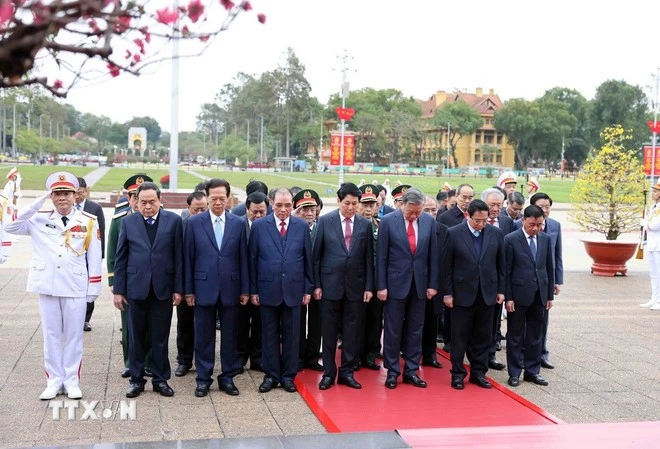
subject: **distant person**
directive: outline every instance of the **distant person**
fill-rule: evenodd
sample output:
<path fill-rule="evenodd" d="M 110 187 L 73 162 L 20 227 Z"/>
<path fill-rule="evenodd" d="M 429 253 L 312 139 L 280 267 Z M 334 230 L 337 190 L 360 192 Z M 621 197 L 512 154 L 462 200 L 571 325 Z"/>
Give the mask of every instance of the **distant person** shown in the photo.
<path fill-rule="evenodd" d="M 193 193 L 198 191 L 205 192 L 205 188 L 206 182 L 205 180 L 204 182 L 197 184 L 194 189 Z M 188 207 L 187 209 L 183 209 L 181 213 L 181 218 L 184 219 L 191 215 L 191 212 Z M 190 203 L 188 203 L 189 208 L 190 207 Z"/>
<path fill-rule="evenodd" d="M 504 207 L 501 214 L 507 216 L 513 220 L 517 220 L 521 218 L 521 213 L 524 206 L 525 200 L 522 194 L 518 192 L 514 192 L 508 196 L 505 209 Z"/>
<path fill-rule="evenodd" d="M 647 218 L 641 222 L 647 234 L 645 249 L 648 255 L 650 279 L 651 279 L 651 297 L 649 301 L 638 306 L 644 308 L 648 308 L 655 311 L 660 310 L 660 182 L 651 187 L 651 198 L 653 203 L 646 217 Z"/>
<path fill-rule="evenodd" d="M 245 188 L 246 197 L 255 192 L 260 192 L 266 194 L 268 193 L 268 188 L 266 184 L 260 181 L 253 179 L 251 179 Z M 238 216 L 245 216 L 247 209 L 245 203 L 240 203 L 231 209 L 231 213 Z M 273 212 L 269 205 L 268 213 Z"/>

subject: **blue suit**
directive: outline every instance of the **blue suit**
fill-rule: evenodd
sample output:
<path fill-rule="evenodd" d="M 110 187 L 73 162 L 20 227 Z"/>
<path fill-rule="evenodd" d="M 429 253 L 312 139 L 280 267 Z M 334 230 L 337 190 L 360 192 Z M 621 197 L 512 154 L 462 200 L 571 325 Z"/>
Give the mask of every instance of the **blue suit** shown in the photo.
<path fill-rule="evenodd" d="M 168 380 L 171 374 L 168 356 L 168 342 L 173 309 L 171 300 L 174 293 L 183 294 L 183 240 L 181 219 L 177 214 L 161 209 L 154 224 L 149 226 L 140 213 L 134 213 L 122 218 L 115 259 L 113 291 L 126 297 L 128 301 L 129 351 L 128 364 L 132 383 L 144 383 L 143 374 L 145 355 L 145 337 L 147 328 L 151 330 L 153 382 L 157 383 Z"/>
<path fill-rule="evenodd" d="M 225 224 L 221 247 L 217 246 L 210 210 L 191 217 L 187 221 L 184 238 L 185 282 L 185 295 L 195 295 L 195 362 L 197 369 L 197 382 L 210 385 L 215 359 L 216 328 L 215 330 L 216 312 L 219 312 L 222 334 L 220 355 L 222 372 L 218 378 L 219 385 L 227 383 L 239 372 L 241 365 L 237 355 L 238 343 L 238 320 L 240 304 L 240 295 L 247 295 L 249 291 L 249 277 L 247 251 L 247 240 L 244 222 L 241 218 L 224 211 Z"/>
<path fill-rule="evenodd" d="M 384 364 L 388 371 L 388 376 L 396 376 L 400 375 L 399 352 L 402 350 L 405 363 L 404 376 L 416 375 L 422 353 L 422 333 L 425 311 L 426 289 L 439 289 L 439 257 L 437 249 L 437 229 L 433 217 L 428 214 L 422 214 L 417 221 L 418 225 L 416 247 L 414 255 L 410 247 L 407 232 L 407 225 L 402 211 L 398 210 L 383 217 L 380 223 L 377 246 L 377 275 L 376 290 L 387 289 L 388 298 L 384 305 Z M 404 334 L 404 316 L 406 325 Z"/>
<path fill-rule="evenodd" d="M 305 221 L 295 217 L 290 217 L 285 236 L 279 234 L 275 216 L 272 214 L 253 222 L 248 247 L 250 262 L 250 294 L 259 296 L 262 325 L 262 362 L 266 377 L 276 382 L 293 381 L 298 370 L 300 327 L 300 311 L 304 295 L 312 293 L 314 283 L 313 272 L 312 247 L 309 228 Z"/>

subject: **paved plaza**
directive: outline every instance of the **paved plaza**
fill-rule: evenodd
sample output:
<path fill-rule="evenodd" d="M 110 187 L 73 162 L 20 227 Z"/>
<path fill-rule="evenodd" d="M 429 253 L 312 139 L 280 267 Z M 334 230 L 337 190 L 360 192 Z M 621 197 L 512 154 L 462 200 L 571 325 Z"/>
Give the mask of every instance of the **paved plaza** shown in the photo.
<path fill-rule="evenodd" d="M 42 338 L 36 296 L 25 292 L 31 246 L 29 237 L 21 237 L 15 245 L 10 261 L 0 267 L 0 402 L 0 447 L 20 447 L 98 443 L 305 435 L 324 434 L 325 430 L 299 395 L 276 389 L 266 395 L 257 392 L 263 373 L 248 371 L 234 379 L 242 394 L 232 398 L 214 388 L 207 398 L 194 398 L 194 372 L 182 378 L 172 377 L 171 384 L 176 393 L 172 399 L 147 391 L 136 400 L 136 420 L 103 419 L 79 420 L 84 410 L 77 410 L 76 420 L 68 420 L 64 410 L 59 421 L 53 420 L 53 410 L 37 398 L 45 386 L 42 355 Z M 547 388 L 523 382 L 515 392 L 566 422 L 660 421 L 660 313 L 639 308 L 638 304 L 649 299 L 650 287 L 645 261 L 631 260 L 627 277 L 605 278 L 592 276 L 589 272 L 590 262 L 579 240 L 588 236 L 577 231 L 567 218 L 565 209 L 558 204 L 552 215 L 563 224 L 565 284 L 551 312 L 549 347 L 556 369 L 541 372 L 551 382 Z M 98 298 L 92 322 L 93 331 L 86 333 L 81 385 L 86 401 L 102 400 L 95 410 L 100 413 L 102 406 L 123 400 L 128 381 L 119 377 L 123 366 L 119 312 L 113 307 L 110 291 L 104 277 L 104 293 Z M 170 362 L 176 367 L 176 313 L 170 338 Z M 507 373 L 490 371 L 488 376 L 505 385 Z M 498 359 L 505 363 L 505 352 L 499 352 Z M 442 414 L 443 404 L 438 404 L 438 413 Z M 105 209 L 107 219 L 113 213 Z M 311 438 L 306 443 L 323 440 Z M 25 198 L 24 205 L 33 199 Z"/>

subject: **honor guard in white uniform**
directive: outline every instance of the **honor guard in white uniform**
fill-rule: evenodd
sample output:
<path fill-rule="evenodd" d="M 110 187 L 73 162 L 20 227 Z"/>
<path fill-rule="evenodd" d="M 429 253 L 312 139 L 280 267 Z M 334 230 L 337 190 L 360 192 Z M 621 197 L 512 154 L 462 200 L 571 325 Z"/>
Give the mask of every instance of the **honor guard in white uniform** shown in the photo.
<path fill-rule="evenodd" d="M 17 201 L 22 196 L 21 187 L 21 181 L 22 179 L 16 167 L 13 167 L 6 175 L 7 182 L 4 188 L 0 199 L 3 207 L 2 214 L 5 215 L 4 219 L 5 223 L 16 219 L 17 213 Z"/>
<path fill-rule="evenodd" d="M 51 399 L 65 391 L 70 400 L 83 397 L 78 383 L 83 353 L 83 327 L 87 301 L 94 301 L 101 292 L 101 238 L 96 216 L 73 209 L 75 191 L 79 188 L 76 176 L 66 172 L 57 172 L 50 175 L 46 182 L 47 194 L 39 198 L 26 209 L 19 212 L 16 220 L 5 225 L 5 231 L 12 234 L 30 235 L 32 240 L 32 258 L 26 291 L 39 294 L 40 311 L 44 342 L 44 362 L 47 379 L 47 387 L 39 397 L 43 400 Z M 53 201 L 54 209 L 40 210 L 48 197 Z"/>
<path fill-rule="evenodd" d="M 4 214 L 0 213 L 0 264 L 4 263 L 8 260 L 10 253 L 12 243 L 8 234 L 8 233 L 4 232 L 3 221 L 3 215 Z"/>

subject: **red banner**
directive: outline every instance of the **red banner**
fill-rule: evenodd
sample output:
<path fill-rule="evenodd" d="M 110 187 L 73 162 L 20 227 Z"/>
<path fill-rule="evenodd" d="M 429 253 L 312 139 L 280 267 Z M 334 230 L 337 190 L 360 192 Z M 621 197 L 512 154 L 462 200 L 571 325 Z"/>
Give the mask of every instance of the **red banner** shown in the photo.
<path fill-rule="evenodd" d="M 652 176 L 653 156 L 653 147 L 649 145 L 647 146 L 643 146 L 643 156 L 644 172 L 646 176 Z M 653 176 L 657 177 L 660 176 L 660 147 L 656 146 L 655 167 L 655 173 Z"/>
<path fill-rule="evenodd" d="M 354 145 L 355 141 L 355 137 L 353 133 L 344 133 L 344 166 L 353 166 L 355 161 L 355 150 Z M 331 133 L 331 143 L 330 166 L 341 166 L 341 133 Z"/>

